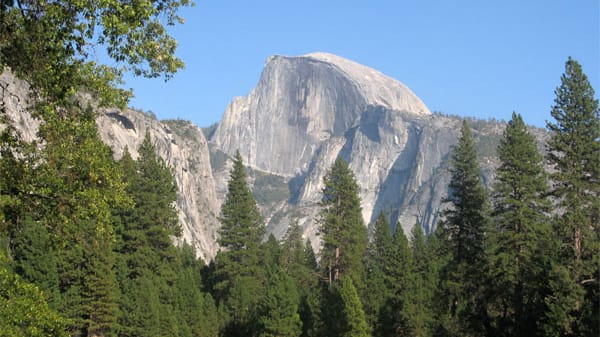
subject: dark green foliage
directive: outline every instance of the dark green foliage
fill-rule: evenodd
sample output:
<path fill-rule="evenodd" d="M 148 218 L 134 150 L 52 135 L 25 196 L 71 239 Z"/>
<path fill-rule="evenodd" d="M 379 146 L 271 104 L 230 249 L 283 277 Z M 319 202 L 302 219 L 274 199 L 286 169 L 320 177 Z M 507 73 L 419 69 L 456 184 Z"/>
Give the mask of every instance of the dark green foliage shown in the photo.
<path fill-rule="evenodd" d="M 54 310 L 52 310 L 46 302 L 45 295 L 34 285 L 26 282 L 11 270 L 4 252 L 0 250 L 0 335 L 5 336 L 26 337 L 44 337 L 48 336 L 59 337 L 68 337 L 67 328 L 68 321 Z"/>
<path fill-rule="evenodd" d="M 85 248 L 85 255 L 87 262 L 86 269 L 86 274 L 83 281 L 83 295 L 85 296 L 84 307 L 87 315 L 83 317 L 89 322 L 86 328 L 88 335 L 95 336 L 108 336 L 112 335 L 116 329 L 117 315 L 117 287 L 116 278 L 113 267 L 115 262 L 115 258 L 112 251 L 112 236 L 102 231 L 102 229 L 97 229 Z"/>
<path fill-rule="evenodd" d="M 444 226 L 448 232 L 452 244 L 454 260 L 458 263 L 463 263 L 477 267 L 482 266 L 484 259 L 484 239 L 487 222 L 487 196 L 480 179 L 480 173 L 475 146 L 469 127 L 465 120 L 461 129 L 461 133 L 457 145 L 453 147 L 452 164 L 450 169 L 451 177 L 447 202 L 451 203 L 451 208 L 444 213 L 445 217 Z"/>
<path fill-rule="evenodd" d="M 376 334 L 382 330 L 381 324 L 387 322 L 390 327 L 389 321 L 392 320 L 389 312 L 381 312 L 385 311 L 393 294 L 392 289 L 394 285 L 394 280 L 391 274 L 391 260 L 394 255 L 394 248 L 390 226 L 384 214 L 380 213 L 374 225 L 372 242 L 369 245 L 367 263 L 367 290 L 365 298 L 365 313 L 370 326 L 372 326 Z"/>
<path fill-rule="evenodd" d="M 555 300 L 549 303 L 554 312 L 564 311 L 564 334 L 592 334 L 600 323 L 600 317 L 598 296 L 600 267 L 600 193 L 600 114 L 598 106 L 598 100 L 594 99 L 594 91 L 578 62 L 569 58 L 565 65 L 565 72 L 561 78 L 561 85 L 555 90 L 556 98 L 551 114 L 555 121 L 546 123 L 551 136 L 548 142 L 548 158 L 554 169 L 552 175 L 553 189 L 552 194 L 556 197 L 556 201 L 561 210 L 554 219 L 555 234 L 561 239 L 561 264 L 567 268 L 572 281 L 575 285 L 569 295 L 575 306 L 565 306 Z"/>
<path fill-rule="evenodd" d="M 179 235 L 181 231 L 174 206 L 176 199 L 176 186 L 171 170 L 162 159 L 156 155 L 156 150 L 147 134 L 139 149 L 138 161 L 134 161 L 126 150 L 120 162 L 123 170 L 126 174 L 127 189 L 136 205 L 131 209 L 118 209 L 117 213 L 121 216 L 118 228 L 118 266 L 121 294 L 120 298 L 119 335 L 126 336 L 197 336 L 202 334 L 205 326 L 210 326 L 212 331 L 218 330 L 218 326 L 203 320 L 204 313 L 214 318 L 216 311 L 213 303 L 204 304 L 204 295 L 201 291 L 202 281 L 200 276 L 201 262 L 196 260 L 194 249 L 184 243 L 179 250 L 174 247 L 171 240 L 173 236 Z"/>
<path fill-rule="evenodd" d="M 339 281 L 341 275 L 348 275 L 352 279 L 354 286 L 360 290 L 364 289 L 365 275 L 365 269 L 363 261 L 368 243 L 367 231 L 362 217 L 358 186 L 354 175 L 345 161 L 340 158 L 333 165 L 324 178 L 324 186 L 319 218 L 322 241 L 321 256 L 321 266 L 329 284 Z"/>
<path fill-rule="evenodd" d="M 548 278 L 547 272 L 550 268 L 550 259 L 554 256 L 552 252 L 555 246 L 551 241 L 550 225 L 547 216 L 549 205 L 547 198 L 547 182 L 541 155 L 539 154 L 535 138 L 529 133 L 520 115 L 513 113 L 512 120 L 508 123 L 503 137 L 497 150 L 501 164 L 497 171 L 497 179 L 494 189 L 493 199 L 495 230 L 490 251 L 490 276 L 493 282 L 489 287 L 490 296 L 488 310 L 495 329 L 495 335 L 516 336 L 543 336 L 542 324 L 546 308 L 544 299 L 548 294 L 547 284 Z"/>
<path fill-rule="evenodd" d="M 389 273 L 391 280 L 392 297 L 389 302 L 392 310 L 393 315 L 387 325 L 388 333 L 390 328 L 395 331 L 410 335 L 423 336 L 425 328 L 425 320 L 422 314 L 425 303 L 422 292 L 423 287 L 421 277 L 415 272 L 411 248 L 402 228 L 401 224 L 397 224 L 393 237 L 393 255 L 387 263 L 391 266 Z"/>
<path fill-rule="evenodd" d="M 265 288 L 260 279 L 253 276 L 232 276 L 228 294 L 222 301 L 226 316 L 224 323 L 224 334 L 228 336 L 256 336 L 260 330 L 259 317 L 259 309 L 264 297 Z"/>
<path fill-rule="evenodd" d="M 449 186 L 449 196 L 446 201 L 451 203 L 450 208 L 444 212 L 445 220 L 442 224 L 452 257 L 442 272 L 441 294 L 445 299 L 449 325 L 445 327 L 447 334 L 482 335 L 488 329 L 484 301 L 484 286 L 486 278 L 486 267 L 485 242 L 489 224 L 487 201 L 487 196 L 480 179 L 480 170 L 478 165 L 475 145 L 468 124 L 464 120 L 458 143 L 453 149 L 451 173 L 451 180 Z"/>
<path fill-rule="evenodd" d="M 340 323 L 341 329 L 339 336 L 342 337 L 366 337 L 370 336 L 369 332 L 369 328 L 367 324 L 361 301 L 350 277 L 346 275 L 343 275 L 340 280 L 338 288 L 339 298 L 341 302 L 341 317 L 342 319 Z"/>
<path fill-rule="evenodd" d="M 50 296 L 50 301 L 57 301 L 58 289 L 57 257 L 53 247 L 50 234 L 46 228 L 37 223 L 32 222 L 25 225 L 20 234 L 16 236 L 12 251 L 14 262 L 16 272 L 26 281 L 37 285 L 43 291 Z"/>
<path fill-rule="evenodd" d="M 433 317 L 434 315 L 433 298 L 438 285 L 439 270 L 436 264 L 435 257 L 431 250 L 435 243 L 435 238 L 426 241 L 421 225 L 417 223 L 413 226 L 411 242 L 413 267 L 411 280 L 408 281 L 409 287 L 408 292 L 412 297 L 412 312 L 408 315 L 411 328 L 415 336 L 431 336 L 435 322 Z"/>
<path fill-rule="evenodd" d="M 238 151 L 235 157 L 234 164 L 230 177 L 226 199 L 222 206 L 220 220 L 222 225 L 219 232 L 220 236 L 218 241 L 223 250 L 216 258 L 216 271 L 219 282 L 214 286 L 219 293 L 218 300 L 223 299 L 227 294 L 234 276 L 247 276 L 256 275 L 259 262 L 260 262 L 259 249 L 265 231 L 262 217 L 259 212 L 256 202 L 246 182 L 246 175 L 241 156 Z"/>
<path fill-rule="evenodd" d="M 300 301 L 299 312 L 302 323 L 302 337 L 313 336 L 320 336 L 320 332 L 323 328 L 322 309 L 321 304 L 323 300 L 322 295 L 322 290 L 321 275 L 319 272 L 316 257 L 311 243 L 308 239 L 303 246 L 303 255 L 301 258 L 301 265 L 306 272 L 304 274 L 296 272 L 292 275 L 296 274 L 295 278 L 297 283 L 297 288 L 300 294 Z"/>
<path fill-rule="evenodd" d="M 279 267 L 280 249 L 278 242 L 273 238 L 264 245 L 260 244 L 265 232 L 264 224 L 255 200 L 246 182 L 246 175 L 241 156 L 237 151 L 228 184 L 228 193 L 221 209 L 221 223 L 219 243 L 222 247 L 215 259 L 215 275 L 214 292 L 225 317 L 224 326 L 224 334 L 234 336 L 249 336 L 256 335 L 261 327 L 258 322 L 259 316 L 259 307 L 265 295 L 265 284 L 264 267 L 273 269 Z M 265 262 L 269 265 L 261 267 Z"/>
<path fill-rule="evenodd" d="M 298 311 L 299 301 L 300 299 L 293 281 L 283 270 L 277 269 L 268 273 L 268 282 L 265 296 L 260 307 L 261 316 L 259 317 L 260 329 L 259 336 L 272 337 L 293 337 L 300 336 L 302 329 L 302 323 Z"/>

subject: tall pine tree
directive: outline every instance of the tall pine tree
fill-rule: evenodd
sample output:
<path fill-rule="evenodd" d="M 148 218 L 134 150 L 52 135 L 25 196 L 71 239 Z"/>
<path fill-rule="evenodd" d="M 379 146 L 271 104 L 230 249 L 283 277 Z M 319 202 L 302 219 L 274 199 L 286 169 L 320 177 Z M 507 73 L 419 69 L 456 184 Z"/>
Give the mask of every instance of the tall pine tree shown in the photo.
<path fill-rule="evenodd" d="M 445 218 L 443 225 L 445 230 L 452 256 L 443 273 L 444 292 L 447 300 L 447 307 L 453 327 L 448 330 L 458 330 L 461 334 L 470 335 L 480 335 L 485 332 L 487 320 L 485 310 L 483 296 L 483 285 L 485 281 L 486 256 L 485 251 L 485 239 L 489 224 L 487 200 L 487 195 L 481 182 L 475 144 L 468 123 L 464 120 L 458 142 L 453 148 L 450 172 L 452 177 L 449 186 L 449 195 L 446 201 L 451 203 L 450 208 L 444 212 Z M 446 333 L 455 333 L 451 331 Z"/>
<path fill-rule="evenodd" d="M 246 174 L 240 153 L 236 152 L 228 186 L 227 196 L 222 206 L 220 219 L 221 225 L 218 242 L 223 252 L 217 258 L 217 273 L 220 274 L 221 283 L 216 286 L 218 290 L 226 288 L 229 281 L 234 275 L 243 276 L 254 275 L 260 261 L 259 250 L 265 231 L 264 225 L 254 197 L 246 181 Z"/>
<path fill-rule="evenodd" d="M 561 78 L 561 85 L 555 90 L 556 98 L 551 114 L 555 121 L 546 123 L 551 136 L 548 145 L 548 159 L 554 170 L 552 176 L 553 188 L 552 193 L 557 199 L 559 211 L 554 222 L 556 232 L 562 241 L 561 248 L 562 263 L 571 279 L 574 286 L 571 294 L 572 304 L 561 305 L 557 303 L 552 304 L 555 311 L 563 311 L 569 327 L 564 333 L 571 334 L 591 334 L 600 324 L 599 300 L 600 248 L 600 118 L 598 100 L 594 98 L 594 91 L 580 64 L 569 57 L 565 65 L 565 72 Z"/>
<path fill-rule="evenodd" d="M 238 151 L 235 156 L 228 186 L 227 196 L 221 208 L 221 220 L 220 236 L 218 240 L 222 250 L 216 255 L 215 264 L 216 283 L 214 286 L 217 302 L 225 308 L 228 319 L 225 329 L 225 333 L 234 336 L 255 335 L 259 329 L 258 318 L 258 308 L 264 294 L 265 279 L 264 272 L 260 266 L 263 261 L 261 242 L 265 233 L 265 227 L 254 197 L 246 181 L 246 174 L 241 156 Z"/>
<path fill-rule="evenodd" d="M 367 230 L 362 217 L 359 193 L 359 187 L 351 170 L 345 160 L 338 158 L 325 176 L 320 215 L 320 231 L 322 238 L 321 265 L 329 284 L 337 283 L 342 275 L 347 275 L 351 278 L 354 285 L 360 292 L 364 289 L 365 275 L 364 258 L 368 243 Z"/>
<path fill-rule="evenodd" d="M 496 171 L 496 180 L 493 197 L 495 228 L 490 256 L 491 296 L 488 312 L 493 316 L 495 335 L 514 336 L 543 336 L 542 324 L 546 309 L 544 301 L 547 278 L 546 272 L 549 268 L 553 249 L 548 218 L 549 204 L 547 198 L 548 185 L 541 155 L 538 150 L 536 140 L 528 131 L 520 115 L 513 113 L 511 121 L 507 125 L 497 150 L 501 164 Z"/>

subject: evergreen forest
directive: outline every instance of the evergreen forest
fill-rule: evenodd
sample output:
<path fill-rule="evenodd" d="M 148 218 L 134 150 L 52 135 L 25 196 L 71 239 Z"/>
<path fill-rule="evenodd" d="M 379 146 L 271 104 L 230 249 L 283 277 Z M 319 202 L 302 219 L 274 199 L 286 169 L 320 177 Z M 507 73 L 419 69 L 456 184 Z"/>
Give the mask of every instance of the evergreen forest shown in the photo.
<path fill-rule="evenodd" d="M 401 224 L 390 224 L 383 212 L 368 229 L 362 217 L 358 183 L 345 159 L 339 157 L 326 173 L 318 217 L 320 243 L 317 253 L 303 237 L 299 223 L 292 220 L 281 240 L 267 234 L 240 155 L 236 154 L 220 216 L 219 252 L 213 261 L 200 261 L 190 244 L 173 245 L 181 230 L 175 205 L 178 190 L 172 173 L 147 134 L 134 159 L 127 150 L 119 160 L 100 139 L 94 117 L 100 107 L 124 106 L 131 93 L 117 87 L 125 70 L 146 77 L 170 77 L 184 65 L 174 56 L 175 44 L 164 26 L 178 23 L 177 9 L 190 4 L 187 0 L 70 2 L 0 0 L 0 71 L 10 71 L 29 83 L 32 94 L 31 112 L 41 123 L 37 142 L 26 142 L 1 105 L 0 158 L 0 336 L 142 337 L 265 336 L 280 337 L 449 336 L 599 336 L 600 321 L 600 112 L 594 91 L 579 63 L 569 57 L 554 96 L 544 152 L 517 112 L 511 116 L 497 150 L 500 161 L 494 184 L 489 190 L 482 184 L 475 141 L 466 120 L 452 153 L 447 205 L 436 231 L 426 236 L 418 222 L 411 233 L 403 233 Z M 89 61 L 90 45 L 105 46 L 109 57 L 123 65 L 115 68 Z"/>

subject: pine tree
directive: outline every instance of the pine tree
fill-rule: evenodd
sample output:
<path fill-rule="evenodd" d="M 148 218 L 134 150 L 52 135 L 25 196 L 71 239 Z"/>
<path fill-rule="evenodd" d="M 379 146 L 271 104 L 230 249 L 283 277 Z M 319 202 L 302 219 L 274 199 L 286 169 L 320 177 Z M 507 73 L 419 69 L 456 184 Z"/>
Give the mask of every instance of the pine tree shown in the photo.
<path fill-rule="evenodd" d="M 282 239 L 282 267 L 286 270 L 288 274 L 297 274 L 295 278 L 299 280 L 307 271 L 302 269 L 306 268 L 304 248 L 304 243 L 302 240 L 302 229 L 297 220 L 293 220 L 289 225 Z"/>
<path fill-rule="evenodd" d="M 93 234 L 90 232 L 90 238 L 85 247 L 85 255 L 87 262 L 87 271 L 83 281 L 83 294 L 85 298 L 84 306 L 86 315 L 88 336 L 109 336 L 114 335 L 117 323 L 117 311 L 118 307 L 117 298 L 117 285 L 115 273 L 113 268 L 115 264 L 115 258 L 112 249 L 113 232 L 108 233 L 102 228 L 96 228 Z"/>
<path fill-rule="evenodd" d="M 322 236 L 321 263 L 324 272 L 329 284 L 337 283 L 342 275 L 348 275 L 352 280 L 355 287 L 360 291 L 364 289 L 365 271 L 363 259 L 365 255 L 368 242 L 367 231 L 362 217 L 358 185 L 354 176 L 348 165 L 343 159 L 339 158 L 324 177 L 324 184 L 319 223 L 320 221 L 320 232 Z"/>
<path fill-rule="evenodd" d="M 598 100 L 594 98 L 594 91 L 579 63 L 569 57 L 565 65 L 565 72 L 561 78 L 561 85 L 555 90 L 556 98 L 551 114 L 555 121 L 546 123 L 551 136 L 548 145 L 548 159 L 555 171 L 552 175 L 553 189 L 552 193 L 556 198 L 560 210 L 555 220 L 555 230 L 562 242 L 561 247 L 562 264 L 567 270 L 575 286 L 571 297 L 575 306 L 562 308 L 566 311 L 564 316 L 570 321 L 576 321 L 574 326 L 563 333 L 582 334 L 592 333 L 600 325 L 599 299 L 600 247 L 600 145 L 600 114 L 598 106 Z M 558 310 L 555 304 L 554 310 Z"/>
<path fill-rule="evenodd" d="M 323 328 L 323 316 L 321 310 L 321 305 L 323 301 L 322 295 L 323 293 L 321 285 L 321 275 L 319 272 L 316 256 L 313 250 L 311 242 L 307 239 L 304 245 L 302 263 L 305 267 L 306 272 L 298 275 L 302 277 L 297 285 L 300 295 L 299 313 L 302 321 L 302 337 L 315 337 L 320 336 Z"/>
<path fill-rule="evenodd" d="M 201 290 L 202 281 L 200 271 L 202 265 L 202 261 L 196 259 L 196 253 L 193 247 L 189 245 L 184 241 L 178 250 L 178 260 L 176 266 L 176 270 L 177 274 L 174 286 L 175 304 L 175 314 L 178 320 L 177 324 L 180 337 L 200 336 L 203 332 L 206 321 L 204 317 L 205 311 L 204 296 Z"/>
<path fill-rule="evenodd" d="M 381 212 L 373 226 L 373 237 L 372 241 L 369 245 L 367 261 L 367 290 L 365 300 L 365 313 L 370 326 L 372 326 L 376 334 L 380 332 L 382 323 L 381 321 L 391 321 L 390 310 L 386 310 L 386 306 L 393 294 L 392 290 L 395 282 L 390 273 L 390 269 L 392 265 L 393 252 L 394 248 L 390 226 L 384 214 Z"/>
<path fill-rule="evenodd" d="M 302 329 L 302 323 L 298 312 L 299 300 L 299 296 L 293 281 L 283 270 L 278 268 L 268 273 L 268 282 L 265 296 L 260 306 L 261 315 L 259 321 L 261 326 L 259 336 L 270 337 L 295 337 L 300 336 Z"/>
<path fill-rule="evenodd" d="M 550 241 L 550 229 L 547 215 L 549 208 L 547 197 L 548 184 L 541 156 L 537 148 L 536 140 L 528 131 L 520 115 L 513 113 L 511 121 L 507 125 L 497 150 L 501 165 L 496 171 L 497 177 L 493 195 L 494 217 L 496 229 L 490 254 L 491 277 L 494 281 L 492 285 L 490 310 L 496 331 L 495 335 L 518 336 L 544 336 L 541 323 L 546 311 L 544 300 L 548 276 L 546 272 L 550 268 L 549 257 L 554 246 Z"/>
<path fill-rule="evenodd" d="M 426 239 L 420 224 L 416 223 L 412 230 L 411 246 L 413 267 L 412 274 L 412 281 L 409 281 L 411 289 L 407 292 L 413 294 L 414 311 L 409 315 L 414 335 L 423 336 L 432 336 L 434 321 L 433 299 L 435 291 L 438 285 L 438 271 L 430 250 L 429 243 Z"/>
<path fill-rule="evenodd" d="M 49 304 L 54 305 L 59 295 L 57 265 L 57 257 L 53 247 L 51 235 L 45 227 L 38 223 L 32 222 L 23 223 L 23 229 L 16 235 L 14 235 L 14 242 L 12 250 L 12 254 L 15 266 L 15 271 L 26 281 L 36 285 L 41 290 L 45 292 L 49 297 Z"/>
<path fill-rule="evenodd" d="M 393 331 L 400 334 L 404 334 L 414 336 L 427 336 L 427 326 L 426 317 L 424 317 L 426 303 L 423 292 L 423 282 L 421 277 L 415 270 L 412 251 L 408 240 L 403 231 L 401 224 L 397 224 L 393 237 L 393 256 L 387 263 L 391 265 L 391 269 L 392 287 L 393 295 L 390 300 L 391 311 L 392 315 L 387 327 L 389 333 Z"/>
<path fill-rule="evenodd" d="M 223 306 L 228 318 L 225 328 L 225 333 L 234 336 L 243 336 L 256 334 L 259 329 L 258 322 L 258 307 L 264 295 L 265 278 L 260 263 L 265 262 L 264 251 L 261 242 L 265 232 L 265 228 L 255 200 L 246 182 L 246 175 L 241 156 L 238 151 L 234 158 L 233 166 L 228 184 L 228 192 L 225 201 L 222 206 L 220 219 L 221 223 L 219 242 L 222 250 L 216 255 L 215 264 L 216 283 L 214 287 L 217 302 Z"/>
<path fill-rule="evenodd" d="M 449 314 L 452 318 L 453 323 L 457 323 L 459 330 L 468 335 L 479 335 L 485 333 L 488 323 L 483 302 L 483 288 L 486 272 L 485 238 L 489 223 L 488 215 L 487 196 L 480 179 L 480 173 L 475 146 L 468 123 L 464 120 L 458 142 L 453 149 L 450 172 L 451 176 L 449 187 L 449 195 L 446 201 L 451 203 L 450 208 L 444 212 L 445 218 L 443 226 L 449 241 L 452 257 L 443 274 L 443 279 Z"/>
<path fill-rule="evenodd" d="M 177 188 L 172 171 L 156 153 L 156 149 L 147 133 L 138 150 L 138 160 L 134 161 L 126 150 L 120 162 L 125 175 L 124 181 L 127 185 L 127 191 L 135 203 L 135 207 L 124 209 L 117 207 L 115 211 L 120 217 L 118 229 L 118 265 L 121 294 L 119 301 L 121 307 L 119 321 L 121 336 L 148 336 L 173 335 L 191 333 L 190 318 L 179 313 L 182 303 L 178 301 L 181 282 L 189 281 L 185 277 L 189 272 L 179 259 L 186 258 L 173 246 L 172 237 L 180 235 L 181 231 L 175 206 Z M 194 301 L 200 301 L 201 295 L 194 296 L 194 286 L 188 283 L 191 301 L 199 308 L 203 305 Z"/>
<path fill-rule="evenodd" d="M 360 299 L 351 279 L 348 275 L 343 275 L 340 280 L 339 285 L 339 298 L 341 302 L 342 310 L 342 318 L 341 325 L 342 329 L 339 335 L 341 337 L 369 337 L 369 329 L 362 306 Z"/>
<path fill-rule="evenodd" d="M 259 248 L 265 232 L 263 220 L 251 191 L 246 182 L 246 175 L 241 155 L 236 152 L 228 186 L 228 192 L 225 201 L 222 206 L 220 220 L 222 225 L 219 231 L 220 236 L 218 240 L 222 250 L 222 254 L 218 255 L 216 260 L 217 270 L 221 283 L 216 285 L 217 290 L 226 290 L 230 281 L 234 275 L 243 276 L 254 275 L 260 261 Z"/>

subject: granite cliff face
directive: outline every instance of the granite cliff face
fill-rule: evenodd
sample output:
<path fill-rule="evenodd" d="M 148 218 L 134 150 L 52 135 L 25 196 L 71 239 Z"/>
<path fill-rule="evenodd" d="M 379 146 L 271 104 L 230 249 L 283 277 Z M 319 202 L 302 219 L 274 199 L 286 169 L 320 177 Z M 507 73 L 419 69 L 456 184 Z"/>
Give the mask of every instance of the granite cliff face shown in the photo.
<path fill-rule="evenodd" d="M 268 221 L 269 230 L 278 236 L 283 234 L 291 218 L 299 219 L 308 238 L 317 246 L 318 230 L 315 220 L 323 186 L 323 177 L 326 171 L 339 156 L 348 161 L 360 186 L 364 221 L 370 224 L 381 211 L 388 215 L 393 223 L 400 222 L 406 233 L 418 220 L 427 232 L 433 230 L 438 220 L 438 211 L 443 208 L 441 201 L 447 194 L 449 176 L 447 169 L 450 150 L 458 137 L 460 126 L 459 119 L 431 113 L 419 98 L 403 84 L 372 69 L 331 54 L 317 53 L 298 57 L 273 56 L 268 59 L 258 84 L 247 97 L 234 99 L 227 108 L 223 118 L 210 140 L 213 155 L 224 153 L 231 156 L 238 148 L 247 165 L 256 173 L 250 175 L 258 195 L 287 188 L 287 193 L 259 202 Z M 495 164 L 493 159 L 481 157 L 484 171 L 489 173 Z M 212 167 L 217 180 L 223 180 L 225 169 Z M 283 179 L 287 187 L 276 182 Z M 265 181 L 271 183 L 265 190 Z"/>
<path fill-rule="evenodd" d="M 219 225 L 217 217 L 221 206 L 217 203 L 215 183 L 212 175 L 207 142 L 201 130 L 190 122 L 177 120 L 165 121 L 159 121 L 154 117 L 138 111 L 130 110 L 123 111 L 107 110 L 100 114 L 97 119 L 100 134 L 104 142 L 112 148 L 116 157 L 120 158 L 126 146 L 135 160 L 138 155 L 137 150 L 148 131 L 158 153 L 172 169 L 178 186 L 178 196 L 176 206 L 183 231 L 182 237 L 177 241 L 185 241 L 195 247 L 198 255 L 205 261 L 212 259 L 218 250 L 218 246 L 216 242 Z"/>
<path fill-rule="evenodd" d="M 219 225 L 217 217 L 219 211 L 214 180 L 212 175 L 207 142 L 201 130 L 189 122 L 181 121 L 170 121 L 160 122 L 154 117 L 139 111 L 131 110 L 122 111 L 114 110 L 105 110 L 98 113 L 97 122 L 100 135 L 105 143 L 112 148 L 116 158 L 120 158 L 126 146 L 134 159 L 138 156 L 137 149 L 148 131 L 157 149 L 157 154 L 162 157 L 173 170 L 178 188 L 178 199 L 176 205 L 183 234 L 179 241 L 185 241 L 195 247 L 198 255 L 207 261 L 213 258 L 218 248 L 216 241 Z M 32 117 L 28 111 L 29 92 L 27 85 L 7 71 L 0 75 L 0 93 L 6 114 L 19 130 L 26 141 L 32 141 L 36 137 L 40 122 Z"/>
<path fill-rule="evenodd" d="M 459 118 L 432 114 L 418 97 L 403 84 L 372 69 L 331 54 L 316 53 L 298 57 L 273 56 L 267 59 L 259 82 L 247 97 L 237 97 L 228 105 L 222 120 L 210 134 L 208 142 L 200 129 L 188 122 L 179 120 L 159 121 L 153 116 L 134 110 L 119 111 L 111 110 L 100 111 L 97 120 L 101 137 L 111 147 L 118 159 L 126 145 L 135 159 L 138 147 L 147 132 L 151 135 L 159 154 L 173 169 L 179 190 L 177 204 L 184 240 L 194 245 L 199 255 L 207 262 L 217 253 L 218 217 L 220 205 L 225 197 L 232 156 L 238 148 L 248 167 L 248 177 L 270 232 L 281 238 L 291 219 L 298 219 L 303 227 L 305 236 L 318 248 L 319 240 L 316 218 L 325 172 L 339 156 L 348 161 L 359 183 L 365 224 L 371 223 L 381 211 L 389 216 L 391 223 L 400 222 L 406 234 L 417 221 L 430 233 L 438 222 L 438 212 L 445 206 L 440 203 L 447 194 L 449 175 L 447 170 L 451 147 L 456 142 L 461 122 Z M 28 140 L 35 138 L 39 124 L 27 111 L 28 90 L 26 85 L 6 72 L 0 75 L 0 91 L 7 114 Z M 492 172 L 496 164 L 494 149 L 503 129 L 503 124 L 472 120 L 473 131 L 480 150 L 480 160 L 486 184 L 493 180 Z"/>

